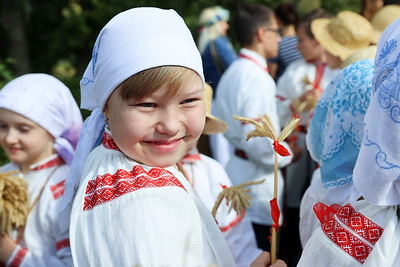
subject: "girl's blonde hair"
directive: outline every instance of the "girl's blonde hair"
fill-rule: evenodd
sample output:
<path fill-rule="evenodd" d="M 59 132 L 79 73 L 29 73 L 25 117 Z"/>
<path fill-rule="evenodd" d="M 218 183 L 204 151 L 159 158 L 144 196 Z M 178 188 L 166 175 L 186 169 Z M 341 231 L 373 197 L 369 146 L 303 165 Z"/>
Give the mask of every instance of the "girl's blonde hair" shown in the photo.
<path fill-rule="evenodd" d="M 229 21 L 229 11 L 219 6 L 212 6 L 214 7 L 205 8 L 201 13 L 199 17 L 199 22 L 198 22 L 200 29 L 199 37 L 198 42 L 198 48 L 201 54 L 204 51 L 208 43 L 213 40 L 224 34 L 224 30 L 218 22 L 221 21 Z"/>
<path fill-rule="evenodd" d="M 166 85 L 170 88 L 166 96 L 169 97 L 174 96 L 178 94 L 180 90 L 182 84 L 188 80 L 192 75 L 199 75 L 191 69 L 179 66 L 161 66 L 148 69 L 140 72 L 132 76 L 120 84 L 117 88 L 121 88 L 120 93 L 119 91 L 120 96 L 123 100 L 127 100 L 131 98 L 142 99 L 150 95 L 156 91 L 161 87 Z"/>

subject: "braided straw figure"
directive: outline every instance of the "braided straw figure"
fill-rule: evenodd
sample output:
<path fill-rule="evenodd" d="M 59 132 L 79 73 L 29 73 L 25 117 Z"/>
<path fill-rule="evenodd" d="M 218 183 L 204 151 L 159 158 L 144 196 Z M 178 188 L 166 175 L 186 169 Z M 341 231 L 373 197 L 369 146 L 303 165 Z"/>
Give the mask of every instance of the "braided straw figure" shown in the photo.
<path fill-rule="evenodd" d="M 257 128 L 246 135 L 248 140 L 253 137 L 267 137 L 273 140 L 273 146 L 275 151 L 274 156 L 274 198 L 270 201 L 271 209 L 271 215 L 273 222 L 271 230 L 272 234 L 271 243 L 271 264 L 275 263 L 276 259 L 276 237 L 279 225 L 279 219 L 280 213 L 279 208 L 277 202 L 278 180 L 278 154 L 282 156 L 289 156 L 290 152 L 282 145 L 280 144 L 283 140 L 287 138 L 299 123 L 300 119 L 294 118 L 286 125 L 278 137 L 276 136 L 274 128 L 272 123 L 270 119 L 267 115 L 261 115 L 257 119 L 245 118 L 247 117 L 234 116 L 234 118 L 242 122 L 252 124 Z"/>
<path fill-rule="evenodd" d="M 0 234 L 10 234 L 11 230 L 16 229 L 24 225 L 28 214 L 29 204 L 27 184 L 23 178 L 13 175 L 16 173 L 14 172 L 8 172 L 4 173 L 0 173 Z"/>

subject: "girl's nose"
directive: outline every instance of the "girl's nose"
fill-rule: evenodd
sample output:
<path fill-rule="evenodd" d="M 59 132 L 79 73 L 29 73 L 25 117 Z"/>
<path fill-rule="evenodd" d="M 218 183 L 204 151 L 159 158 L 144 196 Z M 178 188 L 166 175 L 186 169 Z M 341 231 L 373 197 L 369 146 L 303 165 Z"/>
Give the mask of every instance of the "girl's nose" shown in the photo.
<path fill-rule="evenodd" d="M 174 110 L 165 110 L 161 112 L 160 112 L 158 121 L 156 127 L 156 131 L 160 133 L 160 134 L 164 134 L 172 136 L 177 134 L 180 130 L 181 126 L 181 121 L 179 112 Z"/>
<path fill-rule="evenodd" d="M 16 130 L 12 129 L 6 129 L 8 130 L 4 133 L 5 135 L 5 142 L 9 144 L 13 144 L 17 142 L 18 138 L 18 132 Z"/>

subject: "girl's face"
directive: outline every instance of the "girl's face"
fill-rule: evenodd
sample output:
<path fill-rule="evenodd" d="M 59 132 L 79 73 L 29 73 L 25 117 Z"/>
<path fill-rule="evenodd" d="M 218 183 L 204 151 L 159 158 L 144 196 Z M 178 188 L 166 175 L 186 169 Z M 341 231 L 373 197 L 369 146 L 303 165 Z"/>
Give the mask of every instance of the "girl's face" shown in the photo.
<path fill-rule="evenodd" d="M 197 141 L 203 130 L 205 122 L 205 117 L 204 90 L 202 81 L 194 72 L 181 86 L 179 93 L 172 97 L 167 97 L 166 93 L 169 89 L 169 85 L 164 85 L 151 95 L 142 99 L 129 99 L 125 101 L 121 98 L 119 93 L 120 89 L 116 89 L 109 98 L 106 104 L 104 111 L 108 119 L 108 126 L 113 136 L 114 140 L 122 152 L 134 160 L 147 165 L 159 167 L 167 167 L 176 164 L 180 159 L 184 157 L 191 148 L 195 146 Z"/>
<path fill-rule="evenodd" d="M 34 122 L 23 116 L 9 110 L 0 108 L 0 144 L 11 161 L 20 165 L 22 171 L 26 172 L 32 164 L 34 164 L 50 156 L 54 153 L 54 138 L 43 128 Z"/>
<path fill-rule="evenodd" d="M 313 38 L 308 35 L 305 31 L 303 26 L 299 26 L 296 31 L 296 34 L 298 38 L 298 43 L 297 48 L 302 55 L 305 61 L 309 62 L 320 61 L 323 55 L 323 51 L 324 51 L 321 45 Z"/>

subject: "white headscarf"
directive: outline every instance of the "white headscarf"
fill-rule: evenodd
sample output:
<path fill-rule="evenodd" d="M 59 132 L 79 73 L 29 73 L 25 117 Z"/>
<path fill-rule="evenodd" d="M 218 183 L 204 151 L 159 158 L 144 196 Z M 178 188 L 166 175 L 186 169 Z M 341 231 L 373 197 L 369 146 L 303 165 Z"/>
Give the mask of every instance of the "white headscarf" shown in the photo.
<path fill-rule="evenodd" d="M 373 84 L 373 95 L 364 120 L 365 125 L 364 137 L 358 159 L 354 170 L 353 177 L 354 184 L 365 199 L 375 205 L 400 205 L 400 19 L 398 19 L 387 27 L 380 37 L 375 62 L 375 70 Z"/>
<path fill-rule="evenodd" d="M 93 110 L 92 114 L 86 119 L 78 145 L 77 152 L 72 165 L 70 174 L 67 180 L 61 213 L 60 225 L 63 230 L 69 225 L 68 217 L 74 194 L 78 186 L 83 165 L 88 155 L 101 140 L 105 124 L 102 112 L 107 99 L 117 86 L 128 78 L 137 73 L 150 68 L 162 66 L 182 66 L 194 70 L 204 80 L 201 57 L 197 49 L 191 33 L 182 18 L 173 10 L 167 10 L 143 7 L 141 8 L 134 8 L 118 14 L 107 23 L 98 36 L 93 49 L 92 58 L 86 70 L 80 83 L 81 87 L 81 107 L 86 109 Z"/>
<path fill-rule="evenodd" d="M 60 157 L 68 164 L 71 164 L 75 149 L 79 136 L 82 125 L 82 117 L 79 109 L 69 89 L 60 81 L 51 75 L 45 74 L 38 73 L 34 74 L 26 74 L 15 79 L 6 84 L 0 92 L 0 107 L 14 112 L 20 114 L 38 124 L 50 133 L 55 139 L 55 149 Z"/>

